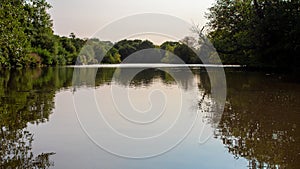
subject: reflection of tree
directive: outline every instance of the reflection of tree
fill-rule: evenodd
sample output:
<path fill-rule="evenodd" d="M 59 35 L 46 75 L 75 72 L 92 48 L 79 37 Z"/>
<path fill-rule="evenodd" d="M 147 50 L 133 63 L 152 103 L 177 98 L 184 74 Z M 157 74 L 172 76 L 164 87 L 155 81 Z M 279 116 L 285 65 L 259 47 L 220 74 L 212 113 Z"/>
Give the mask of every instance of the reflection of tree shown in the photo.
<path fill-rule="evenodd" d="M 53 164 L 49 159 L 49 156 L 53 154 L 55 153 L 43 153 L 35 157 L 31 151 L 32 142 L 33 140 L 33 135 L 27 131 L 22 129 L 14 130 L 7 129 L 3 127 L 2 126 L 1 135 L 1 147 L 0 156 L 1 164 L 1 168 L 47 168 L 54 165 Z"/>
<path fill-rule="evenodd" d="M 183 70 L 178 71 L 177 69 L 169 68 L 159 68 L 161 69 L 155 68 L 146 69 L 140 68 L 131 68 L 129 69 L 117 69 L 117 72 L 114 80 L 119 84 L 123 85 L 140 86 L 148 86 L 152 84 L 156 81 L 160 81 L 166 85 L 174 84 L 178 83 L 183 89 L 187 90 L 193 83 L 193 77 L 192 73 L 187 72 Z M 129 75 L 134 75 L 134 77 L 133 77 Z"/>
<path fill-rule="evenodd" d="M 221 118 L 223 111 L 223 105 L 225 97 L 225 95 L 223 99 L 221 95 L 215 94 L 217 95 L 213 95 L 212 92 L 213 88 L 217 88 L 221 89 L 225 87 L 224 83 L 223 78 L 219 78 L 221 73 L 216 71 L 219 69 L 214 69 L 215 72 L 209 73 L 207 72 L 212 70 L 207 68 L 206 69 L 203 68 L 199 69 L 194 69 L 193 72 L 195 77 L 197 78 L 198 88 L 199 91 L 202 91 L 203 95 L 201 96 L 200 97 L 198 104 L 198 109 L 201 111 L 203 120 L 207 123 L 212 125 L 211 127 L 215 128 L 218 124 Z M 217 93 L 219 92 L 215 90 L 216 94 Z"/>
<path fill-rule="evenodd" d="M 175 83 L 174 79 L 166 72 L 164 72 L 158 69 L 147 69 L 142 71 L 135 75 L 133 79 L 129 82 L 130 79 L 126 79 L 126 75 L 128 71 L 128 70 L 131 71 L 135 72 L 136 71 L 140 71 L 139 69 L 126 69 L 120 70 L 121 73 L 120 74 L 116 79 L 121 83 L 125 85 L 129 83 L 130 83 L 131 86 L 148 86 L 152 84 L 153 84 L 154 81 L 161 80 L 166 84 L 171 84 Z M 168 78 L 165 78 L 166 77 Z"/>
<path fill-rule="evenodd" d="M 75 68 L 74 75 L 73 83 L 74 87 L 87 86 L 91 87 L 92 86 L 100 86 L 111 83 L 113 79 L 116 84 L 125 86 L 129 85 L 138 87 L 139 86 L 148 86 L 152 84 L 155 80 L 160 80 L 166 85 L 178 83 L 183 89 L 187 90 L 193 83 L 193 78 L 194 78 L 192 73 L 187 73 L 188 69 L 186 70 L 181 69 L 165 68 L 160 69 L 152 68 L 147 69 L 141 68 L 83 68 Z M 176 82 L 174 79 L 173 75 L 176 75 Z"/>
<path fill-rule="evenodd" d="M 228 151 L 237 157 L 243 157 L 249 160 L 249 168 L 287 168 L 296 169 L 299 165 L 300 140 L 298 128 L 299 124 L 300 100 L 300 89 L 298 85 L 294 85 L 290 83 L 285 83 L 275 78 L 263 76 L 259 74 L 244 74 L 240 72 L 236 74 L 232 73 L 227 73 L 228 99 L 221 121 L 217 128 L 216 137 L 221 138 Z M 73 69 L 69 68 L 50 68 L 44 69 L 21 71 L 16 70 L 12 71 L 0 71 L 0 126 L 1 147 L 0 154 L 1 168 L 46 168 L 54 164 L 48 158 L 54 153 L 43 153 L 34 157 L 31 149 L 33 140 L 33 135 L 25 129 L 28 123 L 32 123 L 37 124 L 46 122 L 48 120 L 54 105 L 53 100 L 56 91 L 62 88 L 71 86 L 73 73 Z M 74 80 L 78 86 L 84 85 L 89 86 L 95 84 L 95 86 L 100 86 L 112 83 L 114 73 L 116 78 L 114 82 L 120 85 L 147 86 L 158 80 L 166 85 L 179 83 L 177 84 L 185 90 L 188 90 L 196 77 L 198 84 L 198 88 L 203 95 L 199 96 L 200 108 L 204 112 L 215 112 L 210 110 L 217 106 L 218 99 L 211 96 L 211 82 L 213 86 L 219 83 L 217 77 L 210 79 L 206 71 L 197 69 L 192 70 L 194 76 L 185 76 L 187 75 L 184 69 L 167 68 L 166 71 L 155 69 L 148 69 L 141 71 L 137 74 L 129 81 L 127 68 L 103 68 L 99 69 L 89 68 L 82 68 L 74 72 L 78 75 Z M 218 118 L 218 114 L 207 115 L 210 123 L 217 125 Z M 179 78 L 174 78 L 173 74 L 177 74 Z M 132 68 L 129 69 L 136 71 Z"/>
<path fill-rule="evenodd" d="M 249 160 L 249 168 L 284 168 L 295 169 L 299 167 L 300 147 L 300 140 L 298 128 L 299 127 L 300 95 L 299 86 L 286 84 L 270 77 L 266 81 L 266 77 L 255 74 L 245 76 L 244 74 L 240 73 L 238 75 L 234 74 L 228 74 L 227 80 L 228 84 L 228 103 L 223 114 L 223 116 L 218 128 L 216 135 L 221 139 L 228 149 L 228 151 L 237 157 L 243 157 Z"/>
<path fill-rule="evenodd" d="M 0 77 L 0 123 L 1 127 L 0 129 L 1 145 L 0 154 L 1 168 L 47 168 L 54 164 L 49 161 L 49 156 L 54 153 L 43 153 L 35 157 L 31 151 L 33 136 L 30 132 L 25 129 L 28 123 L 38 124 L 46 122 L 48 120 L 54 105 L 53 100 L 56 90 L 61 89 L 59 88 L 70 86 L 72 75 L 72 70 L 65 68 L 57 69 L 49 68 L 44 70 L 40 69 L 32 70 L 10 70 L 12 71 L 4 70 L 0 71 L 1 76 Z"/>

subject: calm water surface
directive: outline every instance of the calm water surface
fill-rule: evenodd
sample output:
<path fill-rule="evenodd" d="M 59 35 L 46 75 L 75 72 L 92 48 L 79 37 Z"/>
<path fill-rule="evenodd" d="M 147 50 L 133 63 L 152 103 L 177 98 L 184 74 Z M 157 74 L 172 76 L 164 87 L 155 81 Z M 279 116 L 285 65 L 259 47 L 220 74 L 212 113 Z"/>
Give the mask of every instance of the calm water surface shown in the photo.
<path fill-rule="evenodd" d="M 279 168 L 298 169 L 300 164 L 300 86 L 299 79 L 294 76 L 247 72 L 226 69 L 227 87 L 227 98 L 224 111 L 220 116 L 220 122 L 217 122 L 211 114 L 211 107 L 217 106 L 210 93 L 210 81 L 206 72 L 196 67 L 192 68 L 192 74 L 176 81 L 169 74 L 157 69 L 151 68 L 138 73 L 129 83 L 125 78 L 116 81 L 111 80 L 117 68 L 99 68 L 96 74 L 95 68 L 81 68 L 81 76 L 87 78 L 95 77 L 94 84 L 82 83 L 76 86 L 72 86 L 72 81 L 74 68 L 48 68 L 29 70 L 0 70 L 0 103 L 1 145 L 0 154 L 1 168 L 108 168 L 112 169 L 125 168 L 135 169 L 144 168 L 154 169 L 161 168 L 179 169 L 186 168 L 203 168 L 226 169 L 239 168 L 243 169 L 270 168 Z M 88 125 L 94 123 L 93 114 L 88 114 L 92 111 L 87 107 L 86 114 L 76 114 L 74 106 L 74 97 L 77 96 L 77 101 L 84 105 L 89 105 L 90 101 L 78 96 L 89 94 L 89 90 L 94 90 L 96 101 L 109 122 L 119 132 L 135 137 L 147 137 L 159 132 L 171 125 L 176 118 L 176 109 L 180 102 L 176 98 L 180 97 L 183 107 L 181 107 L 187 122 L 199 112 L 199 117 L 191 131 L 181 143 L 166 153 L 151 158 L 141 159 L 130 159 L 116 156 L 105 151 L 95 144 L 83 129 L 79 122 L 78 117 Z M 150 107 L 161 102 L 161 98 L 168 99 L 168 104 L 163 108 L 168 116 L 160 116 L 158 123 L 136 128 L 129 124 L 125 124 L 124 119 L 117 114 L 114 103 L 110 98 L 112 85 L 120 90 L 128 90 L 130 94 L 130 104 L 135 105 L 137 109 L 145 111 Z M 127 105 L 127 98 L 121 96 L 117 99 L 120 106 Z M 148 93 L 155 90 L 163 91 L 165 95 L 154 94 L 148 99 Z M 116 141 L 111 139 L 103 133 L 103 144 Z M 118 68 L 119 77 L 126 77 L 124 73 L 128 68 Z M 185 68 L 174 68 L 167 68 L 174 72 L 186 72 Z M 201 143 L 198 142 L 201 135 L 207 135 L 209 139 Z M 125 151 L 137 152 L 138 150 L 118 145 Z M 167 141 L 171 141 L 177 134 L 168 136 Z M 106 132 L 100 128 L 90 132 Z M 152 109 L 153 114 L 159 110 Z M 200 133 L 204 126 L 205 132 Z"/>

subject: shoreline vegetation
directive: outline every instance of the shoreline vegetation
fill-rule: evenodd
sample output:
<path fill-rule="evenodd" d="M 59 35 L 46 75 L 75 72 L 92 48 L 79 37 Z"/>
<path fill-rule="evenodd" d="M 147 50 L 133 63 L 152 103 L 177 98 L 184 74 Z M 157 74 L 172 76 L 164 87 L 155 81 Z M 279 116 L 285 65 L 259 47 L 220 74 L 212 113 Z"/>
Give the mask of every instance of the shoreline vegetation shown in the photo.
<path fill-rule="evenodd" d="M 80 64 L 84 65 L 95 64 L 118 64 L 125 60 L 128 56 L 144 49 L 157 49 L 158 54 L 162 56 L 157 63 L 173 63 L 170 52 L 174 54 L 187 64 L 202 64 L 195 51 L 185 44 L 192 42 L 200 44 L 203 43 L 203 31 L 205 28 L 206 36 L 216 49 L 223 65 L 242 65 L 250 70 L 271 70 L 288 72 L 291 71 L 296 72 L 300 66 L 300 0 L 293 0 L 289 1 L 281 0 L 245 0 L 241 1 L 237 0 L 230 1 L 226 0 L 216 0 L 206 15 L 208 22 L 206 26 L 200 29 L 196 26 L 190 29 L 199 34 L 199 39 L 194 39 L 191 37 L 186 37 L 182 40 L 178 42 L 171 42 L 167 41 L 160 45 L 156 45 L 148 40 L 124 40 L 114 43 L 97 39 L 78 39 L 74 33 L 70 33 L 69 37 L 55 35 L 52 28 L 53 24 L 51 17 L 47 11 L 52 6 L 45 0 L 1 0 L 0 9 L 0 68 L 35 67 L 62 65 L 71 65 Z M 207 58 L 213 61 L 214 58 Z M 139 60 L 134 63 L 138 64 Z"/>

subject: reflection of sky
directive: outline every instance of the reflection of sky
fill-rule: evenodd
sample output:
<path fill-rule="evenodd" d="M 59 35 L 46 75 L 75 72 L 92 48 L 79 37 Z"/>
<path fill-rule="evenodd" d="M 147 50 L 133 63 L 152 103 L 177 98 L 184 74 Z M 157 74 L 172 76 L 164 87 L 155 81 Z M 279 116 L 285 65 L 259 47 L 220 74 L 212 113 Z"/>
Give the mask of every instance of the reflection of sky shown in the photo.
<path fill-rule="evenodd" d="M 128 0 L 124 1 L 116 0 L 69 0 L 46 0 L 54 7 L 49 11 L 54 21 L 54 29 L 56 34 L 68 36 L 72 32 L 83 38 L 92 36 L 97 30 L 115 20 L 127 16 L 140 13 L 162 13 L 178 17 L 190 23 L 193 22 L 203 25 L 206 23 L 204 16 L 208 9 L 214 1 L 212 0 L 162 0 Z"/>
<path fill-rule="evenodd" d="M 242 159 L 237 160 L 233 158 L 233 155 L 229 154 L 221 141 L 213 138 L 211 138 L 203 144 L 198 143 L 199 137 L 203 123 L 201 117 L 196 123 L 193 129 L 186 139 L 178 146 L 173 149 L 169 152 L 160 156 L 153 158 L 137 160 L 120 158 L 105 152 L 94 144 L 91 141 L 81 129 L 75 114 L 72 100 L 73 96 L 70 90 L 58 92 L 55 98 L 55 108 L 53 113 L 50 117 L 49 122 L 42 124 L 37 127 L 32 125 L 29 126 L 29 130 L 34 133 L 33 151 L 37 153 L 48 152 L 56 152 L 56 154 L 51 157 L 54 162 L 54 168 L 112 168 L 129 168 L 133 169 L 144 168 L 151 168 L 155 169 L 160 168 L 165 168 L 180 169 L 185 168 L 192 169 L 196 168 L 211 169 L 209 168 L 219 169 L 246 168 L 247 164 L 246 160 Z M 96 89 L 102 93 L 106 91 L 106 86 L 100 87 Z M 160 87 L 161 90 L 167 90 L 173 86 L 167 86 L 165 87 Z M 204 136 L 210 134 L 208 132 L 204 132 Z M 142 88 L 143 92 L 148 90 L 146 88 Z M 190 91 L 183 91 L 188 95 Z M 207 131 L 211 129 L 208 125 L 207 127 Z M 193 109 L 186 114 L 192 113 Z M 194 103 L 190 103 L 187 108 L 193 104 Z M 135 98 L 133 94 L 130 98 Z M 133 148 L 129 151 L 135 151 Z M 158 87 L 163 85 L 161 83 Z M 187 103 L 184 104 L 186 107 Z"/>

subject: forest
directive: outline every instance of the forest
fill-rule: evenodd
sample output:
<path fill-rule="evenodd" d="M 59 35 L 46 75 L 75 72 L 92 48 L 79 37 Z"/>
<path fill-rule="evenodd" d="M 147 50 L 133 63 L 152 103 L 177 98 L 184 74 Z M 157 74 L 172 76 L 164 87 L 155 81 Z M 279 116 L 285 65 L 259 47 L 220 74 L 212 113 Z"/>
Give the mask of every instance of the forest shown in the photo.
<path fill-rule="evenodd" d="M 240 64 L 255 67 L 262 67 L 283 68 L 291 70 L 299 69 L 300 63 L 300 1 L 298 0 L 217 0 L 213 6 L 209 10 L 207 17 L 209 21 L 208 25 L 209 29 L 208 37 L 212 42 L 217 50 L 224 64 Z"/>
<path fill-rule="evenodd" d="M 172 52 L 186 63 L 201 63 L 195 52 L 186 45 L 184 41 L 174 42 L 165 42 L 160 45 L 156 45 L 147 40 L 122 40 L 115 43 L 104 41 L 97 39 L 85 39 L 77 38 L 74 33 L 70 33 L 69 37 L 62 37 L 54 34 L 53 27 L 53 22 L 48 10 L 52 6 L 45 0 L 1 0 L 0 7 L 0 67 L 34 67 L 60 65 L 71 65 L 76 63 L 85 64 L 96 64 L 103 63 L 112 64 L 121 62 L 130 55 L 142 49 L 155 48 Z M 220 57 L 223 64 L 245 65 L 249 67 L 262 68 L 270 68 L 283 69 L 295 71 L 299 69 L 300 63 L 300 0 L 216 0 L 205 16 L 209 22 L 204 26 L 205 34 L 215 47 Z M 168 63 L 168 57 L 166 52 L 162 61 Z"/>

